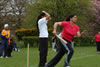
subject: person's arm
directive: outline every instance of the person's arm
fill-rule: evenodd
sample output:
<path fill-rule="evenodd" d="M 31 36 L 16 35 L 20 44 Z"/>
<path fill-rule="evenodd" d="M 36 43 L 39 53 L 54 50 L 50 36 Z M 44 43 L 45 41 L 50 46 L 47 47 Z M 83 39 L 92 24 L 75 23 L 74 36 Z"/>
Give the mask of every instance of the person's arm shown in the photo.
<path fill-rule="evenodd" d="M 80 31 L 77 32 L 77 37 L 81 37 L 83 35 L 88 31 L 86 30 L 84 30 L 84 31 L 80 33 Z"/>
<path fill-rule="evenodd" d="M 8 35 L 4 29 L 1 33 L 2 36 L 7 36 Z"/>
<path fill-rule="evenodd" d="M 5 39 L 9 39 L 7 38 L 8 34 L 8 32 L 7 34 L 5 30 L 4 29 L 1 33 L 1 37 Z"/>
<path fill-rule="evenodd" d="M 56 31 L 58 26 L 61 26 L 61 22 L 56 22 L 54 25 L 53 30 L 53 34 L 56 35 L 58 33 Z"/>
<path fill-rule="evenodd" d="M 45 11 L 41 11 L 46 14 L 46 18 L 48 21 L 52 19 L 51 18 L 50 14 Z"/>
<path fill-rule="evenodd" d="M 95 35 L 91 41 L 92 43 L 95 39 Z"/>

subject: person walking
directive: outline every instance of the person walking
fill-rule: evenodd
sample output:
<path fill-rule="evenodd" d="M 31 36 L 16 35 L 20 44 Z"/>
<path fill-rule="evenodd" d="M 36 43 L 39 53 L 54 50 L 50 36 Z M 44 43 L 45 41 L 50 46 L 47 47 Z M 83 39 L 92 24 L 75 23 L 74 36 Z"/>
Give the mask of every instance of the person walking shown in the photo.
<path fill-rule="evenodd" d="M 95 36 L 92 41 L 92 43 L 95 38 L 96 40 L 96 45 L 97 53 L 100 53 L 100 30 Z"/>

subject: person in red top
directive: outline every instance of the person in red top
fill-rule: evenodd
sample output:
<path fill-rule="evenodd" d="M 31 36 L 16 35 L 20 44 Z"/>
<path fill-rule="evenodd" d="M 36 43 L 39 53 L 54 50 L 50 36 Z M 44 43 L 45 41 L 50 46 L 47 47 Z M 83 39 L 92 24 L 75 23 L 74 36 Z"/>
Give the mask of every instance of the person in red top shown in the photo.
<path fill-rule="evenodd" d="M 96 43 L 97 53 L 100 53 L 100 32 L 99 30 L 98 34 L 96 34 L 92 41 L 92 43 L 94 39 L 96 39 Z"/>
<path fill-rule="evenodd" d="M 64 44 L 61 40 L 60 43 L 60 47 L 58 52 L 56 56 L 46 65 L 44 66 L 47 67 L 54 67 L 60 60 L 64 55 L 66 53 L 67 53 L 66 60 L 65 58 L 65 63 L 64 67 L 70 67 L 70 64 L 69 64 L 74 52 L 73 47 L 72 49 L 71 43 L 75 35 L 77 35 L 77 37 L 81 37 L 84 33 L 85 35 L 86 30 L 84 30 L 81 34 L 78 26 L 77 24 L 76 26 L 77 16 L 76 15 L 72 15 L 70 16 L 66 19 L 67 21 L 60 22 L 56 22 L 54 25 L 53 33 L 56 37 L 57 33 L 56 32 L 58 26 L 62 26 L 62 30 L 61 35 L 62 38 L 67 41 L 68 44 Z"/>

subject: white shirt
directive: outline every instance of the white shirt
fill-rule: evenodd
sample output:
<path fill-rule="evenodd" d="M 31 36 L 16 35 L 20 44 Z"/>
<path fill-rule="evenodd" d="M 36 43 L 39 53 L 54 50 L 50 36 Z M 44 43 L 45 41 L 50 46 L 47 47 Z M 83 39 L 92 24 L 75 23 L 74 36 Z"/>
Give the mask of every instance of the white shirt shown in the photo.
<path fill-rule="evenodd" d="M 44 37 L 48 38 L 48 33 L 47 22 L 46 18 L 43 18 L 38 21 L 39 34 L 40 39 L 41 38 L 46 38 Z"/>

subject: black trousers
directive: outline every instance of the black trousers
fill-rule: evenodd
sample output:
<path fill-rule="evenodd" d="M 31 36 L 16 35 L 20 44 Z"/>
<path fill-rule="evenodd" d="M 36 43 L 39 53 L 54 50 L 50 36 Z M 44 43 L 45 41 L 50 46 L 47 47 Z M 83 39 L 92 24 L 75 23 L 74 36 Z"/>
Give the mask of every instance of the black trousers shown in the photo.
<path fill-rule="evenodd" d="M 13 43 L 10 43 L 10 45 L 8 45 L 8 52 L 7 56 L 10 57 L 11 57 L 11 55 L 13 48 Z"/>
<path fill-rule="evenodd" d="M 100 52 L 100 42 L 96 42 L 97 53 L 98 52 Z"/>
<path fill-rule="evenodd" d="M 70 61 L 73 55 L 74 51 L 71 45 L 71 42 L 66 41 L 69 43 L 67 45 L 62 42 L 60 42 L 60 45 L 59 50 L 57 54 L 45 67 L 54 67 L 61 59 L 64 55 L 66 52 L 67 55 L 65 60 L 65 64 L 64 67 L 69 66 L 70 66 Z"/>
<path fill-rule="evenodd" d="M 39 41 L 40 45 L 39 43 L 40 56 L 39 67 L 44 67 L 47 60 L 48 48 L 48 38 L 39 38 Z"/>

